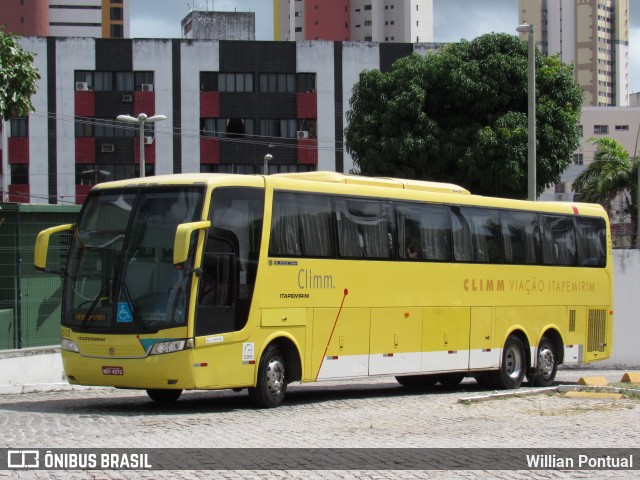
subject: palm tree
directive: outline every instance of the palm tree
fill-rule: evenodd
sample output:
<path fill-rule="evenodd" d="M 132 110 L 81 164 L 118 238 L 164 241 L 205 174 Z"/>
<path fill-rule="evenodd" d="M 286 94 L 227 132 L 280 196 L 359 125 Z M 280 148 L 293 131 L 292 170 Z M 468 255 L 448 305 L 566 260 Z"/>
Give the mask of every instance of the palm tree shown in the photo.
<path fill-rule="evenodd" d="M 600 138 L 590 138 L 589 142 L 596 145 L 594 160 L 575 180 L 572 185 L 574 191 L 579 193 L 582 201 L 601 204 L 606 210 L 610 217 L 612 216 L 612 203 L 617 198 L 621 198 L 622 212 L 631 216 L 631 221 L 634 234 L 637 230 L 638 200 L 637 178 L 638 172 L 638 160 L 631 160 L 628 151 L 614 139 L 606 137 Z"/>

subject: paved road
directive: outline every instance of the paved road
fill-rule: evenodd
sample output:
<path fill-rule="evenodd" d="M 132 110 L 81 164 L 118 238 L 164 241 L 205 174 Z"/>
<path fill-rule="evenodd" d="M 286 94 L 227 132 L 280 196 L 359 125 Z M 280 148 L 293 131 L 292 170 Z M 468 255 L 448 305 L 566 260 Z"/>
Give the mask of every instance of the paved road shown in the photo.
<path fill-rule="evenodd" d="M 470 378 L 454 389 L 438 387 L 423 391 L 409 390 L 388 378 L 291 386 L 284 406 L 270 410 L 256 410 L 250 405 L 246 392 L 186 392 L 177 403 L 169 407 L 153 404 L 143 392 L 107 389 L 58 391 L 0 396 L 0 448 L 231 448 L 235 447 L 320 448 L 374 448 L 379 447 L 446 448 L 558 448 L 639 447 L 640 397 L 627 397 L 619 400 L 567 398 L 556 393 L 494 400 L 470 404 L 459 403 L 460 398 L 483 393 Z M 512 479 L 535 478 L 640 478 L 640 471 L 607 470 L 594 472 L 504 471 L 252 471 L 66 471 L 0 471 L 0 478 L 38 479 L 43 478 L 67 479 L 202 478 L 373 478 L 498 478 Z M 557 377 L 564 383 L 576 382 L 582 376 L 603 375 L 610 381 L 619 381 L 624 371 L 562 370 Z"/>

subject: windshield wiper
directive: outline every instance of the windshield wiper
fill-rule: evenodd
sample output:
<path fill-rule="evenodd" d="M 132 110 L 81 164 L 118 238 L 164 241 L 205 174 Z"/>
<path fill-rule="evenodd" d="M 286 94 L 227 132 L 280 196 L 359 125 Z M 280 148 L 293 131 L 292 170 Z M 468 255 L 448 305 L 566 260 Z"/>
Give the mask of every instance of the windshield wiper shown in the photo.
<path fill-rule="evenodd" d="M 112 279 L 103 285 L 101 289 L 93 301 L 91 305 L 87 311 L 79 327 L 80 331 L 84 329 L 98 303 L 111 285 L 112 283 Z"/>

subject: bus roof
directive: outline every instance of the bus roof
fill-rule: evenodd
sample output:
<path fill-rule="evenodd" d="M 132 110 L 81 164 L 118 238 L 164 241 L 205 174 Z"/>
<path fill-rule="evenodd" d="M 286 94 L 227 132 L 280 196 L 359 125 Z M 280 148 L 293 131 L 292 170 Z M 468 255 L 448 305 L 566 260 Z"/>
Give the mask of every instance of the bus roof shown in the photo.
<path fill-rule="evenodd" d="M 272 177 L 279 177 L 312 181 L 349 184 L 406 189 L 445 193 L 456 193 L 470 195 L 469 191 L 457 185 L 446 183 L 392 178 L 388 177 L 371 177 L 346 174 L 328 171 L 315 171 L 312 172 L 288 173 L 272 175 Z"/>
<path fill-rule="evenodd" d="M 305 190 L 322 189 L 318 184 L 344 185 L 351 185 L 358 190 L 364 187 L 391 189 L 399 193 L 404 190 L 402 197 L 408 195 L 415 198 L 415 194 L 422 192 L 433 194 L 433 199 L 437 201 L 452 202 L 471 205 L 514 208 L 561 213 L 606 216 L 603 208 L 599 205 L 574 202 L 536 202 L 536 208 L 532 202 L 519 200 L 471 195 L 469 191 L 455 184 L 384 177 L 370 177 L 346 174 L 329 171 L 317 171 L 313 172 L 285 173 L 267 176 L 212 173 L 190 173 L 163 175 L 106 182 L 94 186 L 95 190 L 114 188 L 129 188 L 145 186 L 149 187 L 167 185 L 174 185 L 239 186 L 264 187 L 269 178 L 277 184 L 293 186 L 297 184 Z M 313 182 L 317 182 L 319 187 L 312 187 Z M 396 195 L 389 190 L 391 197 Z M 454 197 L 446 198 L 453 193 Z"/>

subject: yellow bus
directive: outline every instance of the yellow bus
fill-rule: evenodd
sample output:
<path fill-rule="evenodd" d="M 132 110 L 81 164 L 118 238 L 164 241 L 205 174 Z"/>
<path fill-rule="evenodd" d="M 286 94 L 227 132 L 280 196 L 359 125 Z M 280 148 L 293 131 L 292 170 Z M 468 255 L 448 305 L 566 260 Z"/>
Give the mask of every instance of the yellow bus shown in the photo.
<path fill-rule="evenodd" d="M 54 227 L 40 232 L 35 249 L 35 267 L 45 271 L 50 235 L 67 231 L 70 243 L 62 300 L 61 349 L 66 378 L 72 384 L 144 389 L 154 401 L 174 402 L 185 389 L 248 389 L 251 400 L 261 407 L 281 405 L 289 383 L 390 375 L 404 386 L 455 385 L 467 376 L 493 388 L 519 388 L 525 378 L 533 385 L 552 385 L 558 364 L 583 363 L 610 357 L 613 319 L 611 240 L 607 215 L 600 206 L 576 203 L 530 202 L 475 196 L 457 185 L 387 178 L 372 178 L 328 172 L 312 172 L 259 176 L 212 174 L 181 174 L 108 182 L 93 187 L 82 208 L 77 224 Z"/>

